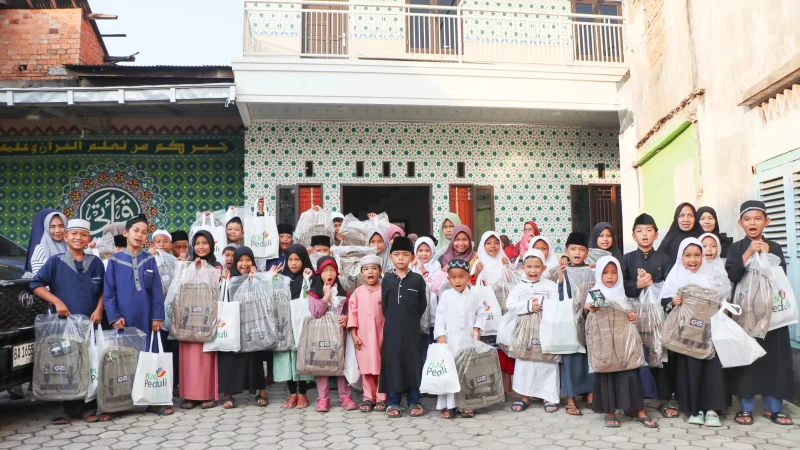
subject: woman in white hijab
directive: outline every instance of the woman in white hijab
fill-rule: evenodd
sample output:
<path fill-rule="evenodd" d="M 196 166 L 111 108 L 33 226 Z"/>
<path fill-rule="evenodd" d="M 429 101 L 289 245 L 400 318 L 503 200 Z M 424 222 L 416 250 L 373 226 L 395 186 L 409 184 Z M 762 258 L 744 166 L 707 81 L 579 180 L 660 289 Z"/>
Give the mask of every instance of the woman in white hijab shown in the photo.
<path fill-rule="evenodd" d="M 64 240 L 66 231 L 67 219 L 65 215 L 59 212 L 52 212 L 45 217 L 44 224 L 44 231 L 40 243 L 36 245 L 31 260 L 31 266 L 33 275 L 35 275 L 50 257 L 67 251 L 67 246 Z"/>
<path fill-rule="evenodd" d="M 675 387 L 680 411 L 688 415 L 690 424 L 703 425 L 710 427 L 720 427 L 721 423 L 717 412 L 727 408 L 727 402 L 723 379 L 722 365 L 716 355 L 709 359 L 698 359 L 674 352 L 670 352 L 670 363 L 675 369 Z M 683 298 L 678 293 L 678 289 L 690 284 L 719 291 L 715 285 L 712 264 L 708 263 L 704 255 L 702 242 L 696 238 L 686 238 L 681 242 L 675 264 L 667 277 L 661 292 L 662 303 L 670 314 L 677 314 L 676 308 L 683 303 Z M 702 328 L 710 324 L 700 324 Z"/>

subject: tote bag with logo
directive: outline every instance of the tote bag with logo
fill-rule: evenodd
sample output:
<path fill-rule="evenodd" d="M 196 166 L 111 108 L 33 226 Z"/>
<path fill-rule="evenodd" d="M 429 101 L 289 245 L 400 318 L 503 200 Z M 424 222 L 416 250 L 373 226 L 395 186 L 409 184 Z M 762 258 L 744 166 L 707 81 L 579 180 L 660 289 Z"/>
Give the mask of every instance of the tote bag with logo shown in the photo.
<path fill-rule="evenodd" d="M 429 346 L 426 360 L 423 369 L 420 391 L 427 394 L 438 395 L 456 393 L 461 390 L 454 357 L 446 344 L 442 344 L 434 343 Z"/>
<path fill-rule="evenodd" d="M 209 352 L 219 351 L 224 352 L 237 352 L 241 349 L 240 332 L 240 303 L 235 301 L 230 301 L 229 283 L 229 279 L 224 279 L 221 294 L 223 299 L 218 302 L 218 307 L 217 332 L 214 340 L 203 344 L 203 352 Z"/>
<path fill-rule="evenodd" d="M 155 331 L 151 333 L 149 351 L 143 351 L 139 355 L 131 396 L 135 406 L 169 406 L 173 404 L 172 398 L 174 375 L 172 361 L 172 353 L 164 353 L 160 333 Z M 157 338 L 158 344 L 158 353 L 153 352 L 153 343 Z"/>
<path fill-rule="evenodd" d="M 278 257 L 279 251 L 279 237 L 275 217 L 266 215 L 264 216 L 248 217 L 244 218 L 244 245 L 250 248 L 256 258 L 265 258 L 270 259 Z"/>
<path fill-rule="evenodd" d="M 772 292 L 773 296 L 772 309 L 772 313 L 769 327 L 769 331 L 789 325 L 798 323 L 799 318 L 795 294 L 786 275 L 780 266 L 772 267 Z"/>

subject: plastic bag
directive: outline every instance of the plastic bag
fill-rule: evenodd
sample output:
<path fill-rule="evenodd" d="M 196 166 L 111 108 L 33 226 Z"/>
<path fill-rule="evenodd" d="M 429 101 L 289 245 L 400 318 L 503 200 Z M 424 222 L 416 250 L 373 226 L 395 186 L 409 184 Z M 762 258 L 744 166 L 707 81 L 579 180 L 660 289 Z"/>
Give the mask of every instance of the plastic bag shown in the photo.
<path fill-rule="evenodd" d="M 85 398 L 86 402 L 90 402 L 96 398 L 99 381 L 98 374 L 99 374 L 100 356 L 101 350 L 105 344 L 103 332 L 100 325 L 90 324 L 89 327 L 89 332 L 87 336 L 89 369 L 90 375 L 90 385 L 87 394 Z"/>
<path fill-rule="evenodd" d="M 592 372 L 604 373 L 631 370 L 637 369 L 645 364 L 642 341 L 635 324 L 628 319 L 628 311 L 615 303 L 607 304 L 588 314 L 586 322 L 586 331 L 589 366 Z"/>
<path fill-rule="evenodd" d="M 368 245 L 367 227 L 365 223 L 359 220 L 351 214 L 347 214 L 344 218 L 340 230 L 343 237 L 341 244 L 341 246 L 349 247 L 352 246 L 363 247 Z"/>
<path fill-rule="evenodd" d="M 297 351 L 297 372 L 301 375 L 326 376 L 335 376 L 342 375 L 344 368 L 344 333 L 338 322 L 339 315 L 333 312 L 327 312 L 319 318 L 306 317 L 303 326 Z"/>
<path fill-rule="evenodd" d="M 595 282 L 594 270 L 586 266 L 581 267 L 568 267 L 565 271 L 565 276 L 569 281 L 571 289 L 573 309 L 573 315 L 576 327 L 578 342 L 585 347 L 585 319 L 583 314 L 584 306 L 589 290 L 594 286 Z M 564 284 L 564 299 L 568 297 L 566 287 L 566 281 Z"/>
<path fill-rule="evenodd" d="M 219 271 L 203 260 L 200 269 L 196 268 L 194 260 L 178 263 L 178 273 L 170 288 L 165 305 L 165 310 L 170 307 L 170 332 L 177 340 L 187 342 L 209 342 L 215 338 L 218 313 Z"/>
<path fill-rule="evenodd" d="M 243 243 L 253 251 L 254 257 L 270 259 L 279 257 L 279 236 L 275 216 L 265 215 L 264 216 L 248 217 L 243 219 L 244 232 Z"/>
<path fill-rule="evenodd" d="M 317 206 L 315 206 L 310 209 L 302 213 L 299 218 L 295 230 L 295 241 L 306 247 L 309 247 L 313 236 L 320 235 L 329 236 L 333 242 L 335 238 L 335 231 L 330 212 L 323 209 Z"/>
<path fill-rule="evenodd" d="M 508 310 L 506 305 L 507 299 L 511 291 L 521 280 L 519 273 L 507 267 L 504 267 L 502 276 L 494 283 L 490 285 L 488 285 L 492 290 L 500 308 L 501 314 L 505 314 Z M 483 286 L 483 279 L 481 275 L 479 275 L 476 281 L 476 286 Z"/>
<path fill-rule="evenodd" d="M 611 252 L 597 248 L 592 248 L 588 250 L 588 254 L 585 262 L 587 265 L 596 264 L 599 259 L 606 256 L 612 256 Z"/>
<path fill-rule="evenodd" d="M 734 316 L 741 315 L 741 308 L 723 301 L 720 310 L 711 317 L 711 334 L 716 353 L 723 368 L 743 366 L 749 365 L 766 354 L 765 350 L 734 321 L 726 315 L 725 311 L 729 312 Z"/>
<path fill-rule="evenodd" d="M 240 326 L 240 305 L 238 301 L 231 301 L 229 285 L 230 279 L 224 279 L 221 291 L 222 300 L 218 302 L 218 316 L 215 336 L 213 340 L 203 344 L 203 352 L 210 352 L 221 351 L 226 352 L 237 352 L 241 349 Z"/>
<path fill-rule="evenodd" d="M 314 270 L 316 271 L 318 264 L 318 262 L 322 257 L 329 256 L 327 253 L 315 252 L 309 252 L 309 258 L 312 264 Z"/>
<path fill-rule="evenodd" d="M 335 258 L 340 269 L 339 281 L 346 292 L 352 292 L 363 284 L 363 279 L 360 275 L 360 259 L 367 255 L 375 255 L 375 249 L 367 246 L 337 246 L 332 249 Z"/>
<path fill-rule="evenodd" d="M 506 313 L 501 318 L 498 324 L 498 330 L 496 338 L 496 343 L 509 357 L 513 358 L 515 357 L 510 349 L 513 338 L 515 326 L 518 319 L 518 315 L 513 313 Z"/>
<path fill-rule="evenodd" d="M 37 399 L 47 401 L 85 400 L 89 391 L 91 380 L 87 336 L 90 323 L 88 317 L 74 314 L 64 317 L 54 315 L 37 315 L 34 323 L 36 340 L 34 354 L 34 371 L 32 379 L 33 393 Z"/>
<path fill-rule="evenodd" d="M 426 360 L 423 366 L 422 376 L 420 388 L 420 392 L 435 395 L 439 395 L 450 394 L 459 392 L 461 388 L 454 357 L 449 349 L 447 344 L 434 343 L 429 345 Z"/>
<path fill-rule="evenodd" d="M 233 294 L 233 301 L 240 303 L 240 323 L 241 353 L 269 350 L 274 349 L 278 344 L 277 327 L 277 310 L 270 305 L 271 297 L 271 280 L 265 279 L 264 274 L 258 274 L 251 280 L 249 276 L 233 277 L 230 285 L 239 285 Z"/>
<path fill-rule="evenodd" d="M 514 327 L 510 349 L 515 358 L 523 360 L 550 362 L 559 362 L 561 358 L 557 355 L 542 352 L 540 333 L 542 313 L 531 313 L 518 316 Z"/>
<path fill-rule="evenodd" d="M 745 265 L 745 274 L 737 285 L 732 299 L 732 303 L 741 307 L 742 311 L 741 315 L 736 316 L 732 319 L 738 324 L 751 336 L 763 339 L 769 330 L 773 304 L 772 279 L 772 268 L 767 256 L 773 256 L 760 253 L 756 253 L 750 257 Z"/>
<path fill-rule="evenodd" d="M 121 331 L 109 330 L 104 332 L 104 338 L 105 344 L 101 352 L 97 403 L 99 412 L 110 413 L 128 410 L 134 407 L 132 395 L 139 354 L 145 350 L 146 337 L 143 332 L 133 327 L 128 327 Z"/>
<path fill-rule="evenodd" d="M 275 310 L 275 328 L 277 340 L 274 351 L 285 351 L 295 349 L 295 340 L 292 327 L 290 278 L 281 275 L 274 277 L 270 285 L 270 307 Z"/>
<path fill-rule="evenodd" d="M 638 298 L 632 302 L 631 307 L 636 316 L 636 326 L 645 349 L 645 358 L 648 365 L 652 367 L 661 367 L 663 364 L 664 351 L 663 346 L 663 326 L 666 319 L 666 315 L 660 301 L 660 293 L 663 283 L 657 283 L 643 289 Z"/>
<path fill-rule="evenodd" d="M 165 298 L 174 279 L 176 274 L 178 260 L 173 255 L 161 250 L 157 250 L 156 258 L 158 271 L 161 279 L 163 292 L 162 293 L 165 297 Z"/>
<path fill-rule="evenodd" d="M 717 312 L 723 300 L 717 291 L 692 284 L 680 288 L 676 293 L 682 297 L 682 303 L 674 308 L 667 316 L 663 329 L 663 347 L 671 351 L 698 359 L 712 359 L 715 353 L 711 337 L 710 319 Z"/>
<path fill-rule="evenodd" d="M 421 334 L 430 334 L 435 324 L 435 313 L 438 303 L 438 296 L 431 290 L 430 286 L 426 283 L 426 294 L 427 306 L 425 311 L 420 318 L 420 326 Z"/>
<path fill-rule="evenodd" d="M 574 319 L 573 310 L 573 304 L 571 300 L 565 297 L 563 301 L 557 299 L 544 299 L 542 303 L 542 320 L 539 331 L 540 335 L 540 340 L 543 352 L 551 354 L 562 354 L 585 353 L 585 346 L 578 341 L 577 326 Z"/>
<path fill-rule="evenodd" d="M 216 221 L 214 217 L 206 215 L 203 213 L 198 213 L 198 217 L 195 223 L 191 226 L 189 238 L 190 242 L 193 242 L 193 238 L 197 231 L 205 230 L 211 234 L 214 241 L 213 243 L 213 252 L 217 260 L 224 261 L 223 250 L 227 242 L 227 238 L 225 226 L 225 222 Z"/>
<path fill-rule="evenodd" d="M 349 385 L 355 385 L 360 381 L 361 375 L 359 370 L 354 342 L 352 337 L 348 332 L 346 340 L 345 360 L 344 375 Z"/>
<path fill-rule="evenodd" d="M 477 285 L 472 288 L 476 295 L 478 300 L 482 305 L 486 313 L 486 320 L 481 334 L 485 336 L 496 336 L 500 319 L 502 316 L 501 308 L 499 303 L 492 288 L 488 286 L 483 286 Z"/>
<path fill-rule="evenodd" d="M 164 352 L 160 332 L 152 332 L 150 338 L 150 346 L 149 351 L 143 351 L 139 353 L 135 378 L 131 395 L 135 406 L 171 406 L 173 402 L 173 389 L 174 375 L 172 353 Z M 153 342 L 158 341 L 157 353 L 153 352 Z"/>
<path fill-rule="evenodd" d="M 773 295 L 772 308 L 772 312 L 769 329 L 771 331 L 778 328 L 798 323 L 798 308 L 795 294 L 789 281 L 782 268 L 778 265 L 772 267 L 772 291 Z"/>
<path fill-rule="evenodd" d="M 306 318 L 311 317 L 309 306 L 309 299 L 305 293 L 306 288 L 304 285 L 303 292 L 300 298 L 291 300 L 290 302 L 291 318 L 292 332 L 294 339 L 294 348 L 297 349 L 299 345 L 302 332 L 305 321 Z"/>
<path fill-rule="evenodd" d="M 95 241 L 95 249 L 97 256 L 104 260 L 108 259 L 116 252 L 116 248 L 114 244 L 114 236 L 110 234 L 102 236 Z"/>
<path fill-rule="evenodd" d="M 463 410 L 469 409 L 474 410 L 488 407 L 505 402 L 505 395 L 503 387 L 502 376 L 498 354 L 495 348 L 478 340 L 474 340 L 471 345 L 460 350 L 456 356 L 455 362 L 461 388 L 458 395 L 458 406 Z"/>

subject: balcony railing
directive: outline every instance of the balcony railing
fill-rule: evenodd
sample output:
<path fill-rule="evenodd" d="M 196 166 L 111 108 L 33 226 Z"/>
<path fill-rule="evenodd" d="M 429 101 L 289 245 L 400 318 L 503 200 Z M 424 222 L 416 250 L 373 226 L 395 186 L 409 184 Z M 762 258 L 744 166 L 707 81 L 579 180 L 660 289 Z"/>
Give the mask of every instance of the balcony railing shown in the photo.
<path fill-rule="evenodd" d="M 243 56 L 254 56 L 418 61 L 432 61 L 462 63 L 590 65 L 623 66 L 624 33 L 623 17 L 579 14 L 544 13 L 535 2 L 506 7 L 486 8 L 476 6 L 474 1 L 462 0 L 460 6 L 450 7 L 431 5 L 407 4 L 402 0 L 326 1 L 275 0 L 271 1 L 247 1 L 245 5 Z"/>

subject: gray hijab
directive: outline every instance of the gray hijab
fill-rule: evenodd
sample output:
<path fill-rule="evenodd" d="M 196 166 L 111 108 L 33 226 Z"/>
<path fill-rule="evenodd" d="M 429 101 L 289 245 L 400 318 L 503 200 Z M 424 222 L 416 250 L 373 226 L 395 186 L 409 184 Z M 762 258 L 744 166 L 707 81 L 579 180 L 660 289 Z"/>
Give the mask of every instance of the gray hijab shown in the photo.
<path fill-rule="evenodd" d="M 59 216 L 61 219 L 65 230 L 68 223 L 65 215 L 59 212 L 52 212 L 45 217 L 44 224 L 44 231 L 39 245 L 43 247 L 47 253 L 47 257 L 53 256 L 58 254 L 67 252 L 67 245 L 63 240 L 59 242 L 52 239 L 49 230 L 51 221 L 55 216 Z"/>

